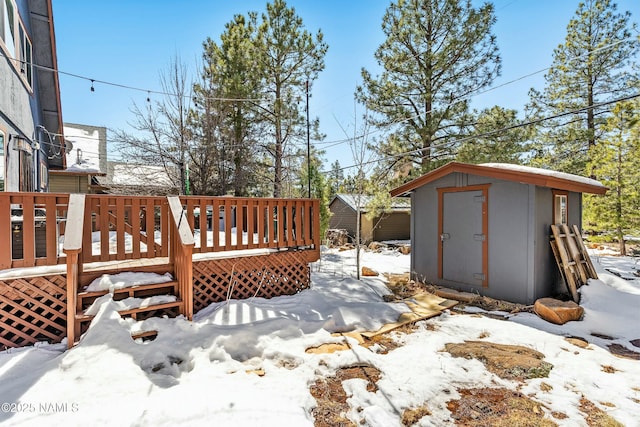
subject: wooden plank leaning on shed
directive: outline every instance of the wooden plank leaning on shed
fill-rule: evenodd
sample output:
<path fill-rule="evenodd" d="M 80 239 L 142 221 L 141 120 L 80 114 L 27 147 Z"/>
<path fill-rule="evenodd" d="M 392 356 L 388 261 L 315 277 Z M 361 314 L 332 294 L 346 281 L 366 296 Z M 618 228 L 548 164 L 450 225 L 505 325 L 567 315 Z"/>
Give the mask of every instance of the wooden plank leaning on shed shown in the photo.
<path fill-rule="evenodd" d="M 565 224 L 559 224 L 557 225 L 551 225 L 552 236 L 550 242 L 554 256 L 558 265 L 563 278 L 571 295 L 573 300 L 577 303 L 579 302 L 579 295 L 577 291 L 581 286 L 586 284 L 589 278 L 597 279 L 598 277 L 582 240 L 581 234 L 576 224 L 570 227 Z"/>

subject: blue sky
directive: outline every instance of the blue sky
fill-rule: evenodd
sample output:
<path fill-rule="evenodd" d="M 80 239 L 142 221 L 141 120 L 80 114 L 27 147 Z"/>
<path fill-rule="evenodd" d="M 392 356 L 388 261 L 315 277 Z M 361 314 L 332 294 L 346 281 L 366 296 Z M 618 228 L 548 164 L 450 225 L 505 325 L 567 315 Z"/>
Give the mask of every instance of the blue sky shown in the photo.
<path fill-rule="evenodd" d="M 106 81 L 147 90 L 159 90 L 159 75 L 177 53 L 194 74 L 202 51 L 202 42 L 208 37 L 217 41 L 227 22 L 236 14 L 251 11 L 263 12 L 267 0 L 218 1 L 198 0 L 183 2 L 160 0 L 121 0 L 99 1 L 75 0 L 53 0 L 53 6 L 59 70 L 92 79 Z M 325 68 L 312 88 L 309 114 L 320 118 L 320 126 L 327 142 L 345 139 L 344 128 L 351 137 L 354 127 L 361 128 L 361 107 L 354 117 L 353 93 L 360 80 L 361 67 L 375 72 L 374 52 L 384 38 L 379 25 L 390 0 L 288 0 L 303 20 L 306 29 L 313 33 L 321 29 L 329 46 L 325 61 Z M 502 75 L 493 84 L 497 86 L 551 66 L 553 49 L 565 39 L 567 23 L 577 10 L 578 0 L 495 0 L 497 23 L 494 28 L 502 58 Z M 67 122 L 95 125 L 127 130 L 134 117 L 130 112 L 133 102 L 144 105 L 148 93 L 95 83 L 95 92 L 90 91 L 91 83 L 87 80 L 62 74 L 60 78 L 63 119 Z M 473 98 L 472 105 L 477 108 L 497 105 L 522 111 L 530 87 L 543 88 L 543 72 Z M 343 166 L 352 164 L 351 152 L 346 144 L 323 144 L 327 147 L 325 169 L 337 158 Z M 633 22 L 640 22 L 640 0 L 619 0 L 619 10 L 631 10 Z M 109 147 L 109 160 L 115 160 L 120 156 Z"/>

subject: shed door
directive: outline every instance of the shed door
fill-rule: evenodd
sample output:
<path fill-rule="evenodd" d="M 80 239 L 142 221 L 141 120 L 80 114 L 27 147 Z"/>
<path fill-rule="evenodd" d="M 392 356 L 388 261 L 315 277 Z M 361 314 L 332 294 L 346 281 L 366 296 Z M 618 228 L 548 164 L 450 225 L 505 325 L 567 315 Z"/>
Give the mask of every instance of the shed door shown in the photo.
<path fill-rule="evenodd" d="M 484 260 L 487 236 L 485 227 L 486 203 L 486 192 L 482 190 L 464 191 L 443 192 L 441 210 L 442 219 L 441 244 L 442 279 L 459 283 L 477 286 L 486 286 L 487 282 L 486 264 Z"/>

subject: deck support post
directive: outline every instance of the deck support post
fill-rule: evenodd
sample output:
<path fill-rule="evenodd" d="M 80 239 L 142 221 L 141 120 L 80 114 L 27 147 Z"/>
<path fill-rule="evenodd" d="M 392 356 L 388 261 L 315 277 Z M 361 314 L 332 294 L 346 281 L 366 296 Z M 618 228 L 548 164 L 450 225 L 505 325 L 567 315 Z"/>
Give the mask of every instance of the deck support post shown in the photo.
<path fill-rule="evenodd" d="M 72 347 L 79 335 L 80 331 L 76 328 L 77 324 L 76 319 L 76 307 L 78 287 L 78 280 L 81 269 L 82 238 L 84 226 L 85 194 L 70 194 L 65 239 L 63 246 L 63 250 L 67 258 L 67 274 L 66 281 L 67 299 L 66 303 L 67 329 L 67 342 L 68 348 Z"/>

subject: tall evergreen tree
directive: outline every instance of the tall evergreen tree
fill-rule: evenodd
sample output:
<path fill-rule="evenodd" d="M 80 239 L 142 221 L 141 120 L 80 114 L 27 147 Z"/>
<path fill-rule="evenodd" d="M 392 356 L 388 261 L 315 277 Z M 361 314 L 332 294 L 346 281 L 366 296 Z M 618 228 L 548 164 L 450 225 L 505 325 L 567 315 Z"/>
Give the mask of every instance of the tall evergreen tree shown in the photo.
<path fill-rule="evenodd" d="M 624 235 L 628 233 L 636 233 L 640 231 L 640 188 L 638 184 L 640 179 L 640 107 L 640 101 L 617 103 L 606 125 L 607 137 L 592 150 L 592 157 L 589 165 L 602 183 L 610 189 L 605 196 L 586 196 L 586 228 L 596 231 L 613 231 L 615 239 L 619 242 L 621 255 L 626 255 L 626 249 Z"/>
<path fill-rule="evenodd" d="M 468 135 L 464 140 L 456 156 L 457 161 L 468 163 L 476 163 L 497 162 L 519 164 L 525 160 L 524 154 L 527 150 L 527 143 L 529 136 L 529 127 L 514 127 L 519 123 L 516 110 L 502 108 L 497 106 L 483 110 L 477 114 L 477 118 L 470 127 Z"/>
<path fill-rule="evenodd" d="M 332 196 L 340 192 L 345 180 L 344 172 L 340 164 L 339 160 L 335 160 L 331 165 L 331 170 L 329 171 L 328 182 Z"/>
<path fill-rule="evenodd" d="M 255 52 L 263 70 L 263 90 L 268 96 L 268 101 L 259 104 L 262 120 L 272 134 L 272 142 L 265 144 L 265 148 L 269 153 L 273 161 L 273 197 L 282 196 L 285 162 L 290 143 L 296 139 L 304 140 L 306 134 L 304 106 L 300 101 L 306 84 L 313 82 L 324 68 L 324 56 L 329 46 L 323 41 L 323 33 L 319 30 L 314 36 L 304 29 L 302 18 L 297 15 L 293 7 L 288 8 L 284 0 L 276 0 L 272 3 L 267 3 L 267 12 L 263 13 L 258 27 Z"/>
<path fill-rule="evenodd" d="M 542 92 L 531 89 L 530 114 L 534 117 L 552 116 L 561 113 L 574 112 L 557 120 L 546 120 L 537 140 L 536 164 L 571 173 L 594 175 L 593 170 L 587 170 L 589 151 L 604 137 L 603 129 L 608 113 L 608 106 L 598 107 L 598 103 L 622 97 L 630 92 L 632 75 L 629 63 L 638 51 L 638 38 L 630 36 L 630 12 L 618 13 L 616 4 L 609 0 L 587 0 L 579 4 L 575 15 L 568 23 L 566 41 L 554 50 L 552 66 L 545 76 L 546 86 Z"/>
<path fill-rule="evenodd" d="M 491 31 L 495 18 L 493 5 L 487 2 L 478 8 L 473 7 L 470 0 L 398 0 L 390 5 L 383 18 L 382 27 L 386 39 L 375 53 L 375 59 L 382 68 L 381 75 L 374 77 L 368 70 L 362 69 L 363 84 L 356 89 L 357 99 L 368 107 L 372 126 L 391 129 L 390 137 L 376 147 L 379 154 L 387 159 L 387 168 L 397 169 L 409 162 L 416 166 L 414 174 L 425 172 L 452 158 L 452 142 L 458 135 L 461 117 L 468 111 L 467 96 L 488 86 L 500 72 L 500 59 L 495 38 Z"/>
<path fill-rule="evenodd" d="M 321 172 L 323 151 L 312 149 L 310 155 L 310 163 L 309 165 L 305 156 L 300 169 L 300 173 L 298 177 L 299 186 L 299 193 L 297 196 L 307 197 L 309 193 L 308 190 L 308 183 L 311 182 L 311 198 L 317 198 L 320 202 L 320 235 L 324 236 L 329 226 L 330 211 L 329 206 L 331 191 L 328 178 Z"/>
<path fill-rule="evenodd" d="M 213 185 L 206 193 L 225 194 L 232 192 L 237 196 L 247 196 L 257 177 L 257 153 L 256 130 L 258 126 L 255 109 L 248 101 L 257 97 L 261 86 L 261 68 L 255 52 L 256 13 L 251 13 L 246 17 L 238 14 L 227 24 L 218 44 L 209 38 L 203 44 L 203 64 L 200 83 L 193 86 L 197 104 L 192 116 L 194 127 L 199 130 L 199 149 L 193 155 L 197 173 L 204 176 L 212 175 Z"/>

